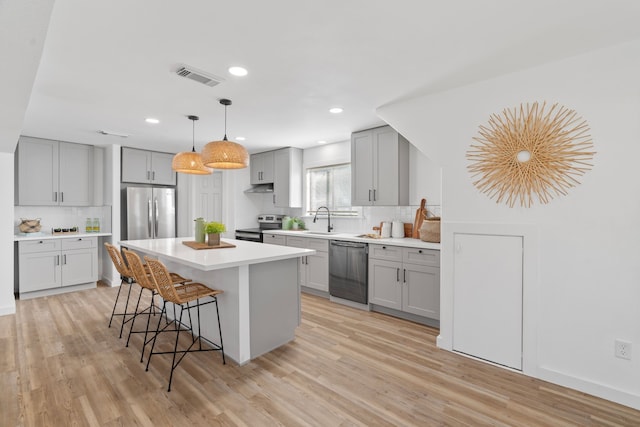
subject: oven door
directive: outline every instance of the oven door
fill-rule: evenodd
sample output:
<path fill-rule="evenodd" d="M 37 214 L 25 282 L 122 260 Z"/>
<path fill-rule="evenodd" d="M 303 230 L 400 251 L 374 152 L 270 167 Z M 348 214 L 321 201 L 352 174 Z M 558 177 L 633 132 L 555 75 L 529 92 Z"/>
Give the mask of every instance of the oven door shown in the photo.
<path fill-rule="evenodd" d="M 262 242 L 262 233 L 260 232 L 246 231 L 240 230 L 236 230 L 235 235 L 235 239 L 238 240 L 242 240 L 256 242 Z"/>

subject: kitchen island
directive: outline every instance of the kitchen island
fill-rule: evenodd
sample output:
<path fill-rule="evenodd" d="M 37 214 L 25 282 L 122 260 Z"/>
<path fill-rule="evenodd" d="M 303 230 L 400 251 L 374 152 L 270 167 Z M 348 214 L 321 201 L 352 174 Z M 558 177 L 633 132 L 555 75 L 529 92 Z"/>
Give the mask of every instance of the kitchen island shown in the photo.
<path fill-rule="evenodd" d="M 170 270 L 215 289 L 225 291 L 218 298 L 225 354 L 239 364 L 243 364 L 292 340 L 301 317 L 300 292 L 298 281 L 298 257 L 315 254 L 313 250 L 226 239 L 221 240 L 236 247 L 196 250 L 182 243 L 193 238 L 156 239 L 123 241 L 119 245 L 158 259 Z M 219 342 L 215 309 L 206 310 L 209 306 L 201 310 L 201 332 L 204 337 L 214 342 Z"/>

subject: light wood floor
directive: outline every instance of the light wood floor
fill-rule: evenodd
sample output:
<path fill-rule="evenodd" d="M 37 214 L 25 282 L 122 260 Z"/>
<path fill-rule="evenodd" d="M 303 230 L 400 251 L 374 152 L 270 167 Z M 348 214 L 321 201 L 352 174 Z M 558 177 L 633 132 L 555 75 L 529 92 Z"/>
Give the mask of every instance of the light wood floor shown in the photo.
<path fill-rule="evenodd" d="M 171 392 L 166 392 L 169 363 L 167 357 L 155 357 L 148 373 L 138 361 L 142 336 L 136 335 L 128 349 L 117 337 L 119 323 L 107 329 L 107 322 L 117 289 L 101 287 L 92 290 L 17 302 L 17 314 L 0 318 L 0 426 L 185 426 L 243 426 L 392 426 L 470 425 L 551 426 L 579 425 L 640 426 L 640 412 L 574 391 L 533 379 L 437 349 L 435 345 L 436 330 L 376 313 L 368 313 L 334 304 L 317 297 L 303 295 L 303 319 L 295 341 L 241 367 L 232 362 L 222 366 L 219 353 L 189 354 L 176 371 Z"/>

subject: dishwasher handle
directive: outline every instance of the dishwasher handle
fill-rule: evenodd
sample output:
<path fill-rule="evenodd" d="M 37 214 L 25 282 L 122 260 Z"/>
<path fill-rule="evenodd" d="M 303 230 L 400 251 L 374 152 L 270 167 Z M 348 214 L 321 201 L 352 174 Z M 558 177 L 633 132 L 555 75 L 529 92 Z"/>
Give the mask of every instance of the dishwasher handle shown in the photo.
<path fill-rule="evenodd" d="M 369 244 L 365 243 L 353 242 L 347 241 L 331 240 L 330 243 L 331 246 L 345 247 L 360 248 L 367 248 Z"/>

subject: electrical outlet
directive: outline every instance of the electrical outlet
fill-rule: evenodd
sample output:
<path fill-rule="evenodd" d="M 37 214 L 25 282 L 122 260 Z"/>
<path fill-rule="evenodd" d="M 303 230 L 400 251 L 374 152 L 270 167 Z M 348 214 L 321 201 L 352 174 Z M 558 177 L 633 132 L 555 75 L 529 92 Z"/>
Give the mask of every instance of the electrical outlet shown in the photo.
<path fill-rule="evenodd" d="M 630 360 L 632 353 L 632 343 L 627 341 L 616 339 L 615 342 L 615 356 L 619 358 Z"/>

